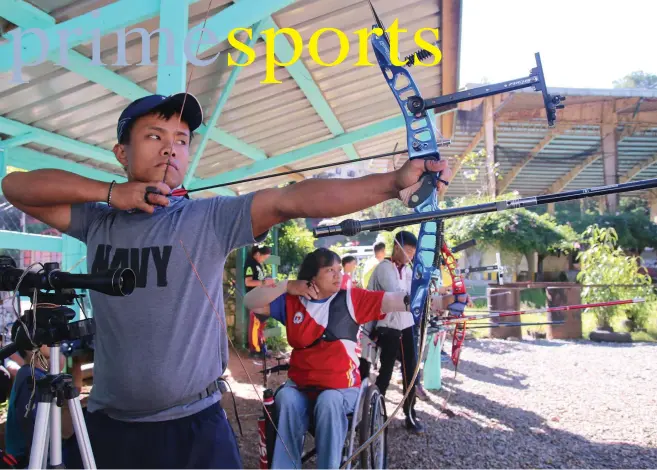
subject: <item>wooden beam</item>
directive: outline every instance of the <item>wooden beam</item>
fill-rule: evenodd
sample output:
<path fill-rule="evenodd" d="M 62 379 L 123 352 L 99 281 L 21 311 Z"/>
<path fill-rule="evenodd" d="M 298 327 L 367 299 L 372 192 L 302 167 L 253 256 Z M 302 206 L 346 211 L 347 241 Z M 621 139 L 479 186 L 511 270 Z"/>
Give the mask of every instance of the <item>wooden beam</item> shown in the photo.
<path fill-rule="evenodd" d="M 512 100 L 515 95 L 511 92 L 507 92 L 483 98 L 480 98 L 462 102 L 458 104 L 458 109 L 464 111 L 471 111 L 477 108 L 483 104 L 485 100 L 492 100 L 495 114 L 499 113 L 503 107 L 507 105 Z"/>
<path fill-rule="evenodd" d="M 484 104 L 484 135 L 486 154 L 486 165 L 488 184 L 488 191 L 490 196 L 496 196 L 497 194 L 496 188 L 495 167 L 495 140 L 494 103 L 492 99 L 487 99 Z"/>
<path fill-rule="evenodd" d="M 442 51 L 441 82 L 441 90 L 442 96 L 456 92 L 458 88 L 459 58 L 461 13 L 461 0 L 441 0 L 440 17 L 441 21 L 440 30 L 440 38 Z M 451 113 L 442 116 L 440 125 L 441 133 L 445 139 L 452 139 L 454 134 L 455 114 Z"/>
<path fill-rule="evenodd" d="M 641 97 L 631 98 L 631 102 L 627 102 L 626 100 L 617 102 L 616 109 L 617 113 L 630 113 L 634 114 L 637 110 L 638 105 L 640 109 L 641 102 L 645 100 Z"/>
<path fill-rule="evenodd" d="M 603 171 L 604 185 L 612 185 L 618 183 L 618 163 L 617 140 L 617 121 L 616 106 L 619 102 L 611 100 L 603 103 L 601 120 L 600 133 L 603 157 Z M 616 213 L 619 201 L 619 195 L 617 194 L 609 194 L 605 196 L 606 206 L 607 210 L 611 213 Z"/>
<path fill-rule="evenodd" d="M 474 150 L 479 144 L 484 137 L 485 130 L 485 126 L 482 125 L 481 129 L 475 135 L 464 151 L 463 150 L 462 157 L 463 157 L 470 153 L 474 151 Z"/>
<path fill-rule="evenodd" d="M 598 153 L 590 156 L 579 165 L 578 165 L 572 169 L 565 175 L 558 180 L 547 189 L 546 194 L 553 193 L 561 191 L 581 173 L 585 169 L 600 158 L 602 157 L 602 153 Z"/>
<path fill-rule="evenodd" d="M 525 166 L 529 163 L 556 137 L 560 134 L 573 127 L 571 124 L 561 124 L 552 129 L 550 129 L 546 135 L 535 147 L 531 149 L 528 156 L 512 168 L 498 185 L 499 190 L 499 194 L 503 194 Z"/>
<path fill-rule="evenodd" d="M 598 123 L 601 121 L 601 115 L 602 107 L 601 103 L 585 103 L 568 105 L 563 109 L 557 110 L 557 122 L 570 121 L 592 121 Z M 531 109 L 501 112 L 498 117 L 498 122 L 504 122 L 510 120 L 519 120 L 546 119 L 545 112 L 545 108 L 541 106 Z"/>
<path fill-rule="evenodd" d="M 454 158 L 456 161 L 452 168 L 452 177 L 447 181 L 451 183 L 451 182 L 459 172 L 466 157 L 469 154 L 476 148 L 484 137 L 485 130 L 485 126 L 482 126 L 480 130 L 475 135 L 466 148 L 460 155 L 455 155 Z M 443 199 L 449 189 L 449 185 L 442 195 Z"/>
<path fill-rule="evenodd" d="M 642 171 L 646 169 L 656 163 L 657 163 L 657 153 L 647 159 L 640 162 L 632 168 L 624 175 L 619 179 L 619 183 L 625 183 L 630 181 L 637 175 Z"/>
<path fill-rule="evenodd" d="M 275 171 L 281 173 L 288 171 L 295 171 L 295 173 L 288 175 L 289 178 L 294 180 L 297 182 L 301 181 L 305 179 L 306 179 L 304 175 L 296 170 L 288 166 L 285 166 L 280 169 Z"/>
<path fill-rule="evenodd" d="M 566 101 L 566 107 L 557 111 L 557 123 L 571 122 L 570 121 L 581 124 L 602 124 L 603 109 L 606 103 L 614 103 L 613 98 L 606 101 L 601 101 L 570 104 Z M 497 122 L 525 121 L 532 120 L 545 119 L 545 110 L 542 104 L 537 103 L 535 108 L 528 108 L 530 109 L 500 111 L 496 117 Z M 617 122 L 622 123 L 630 123 L 653 124 L 657 125 L 657 111 L 640 111 L 634 116 L 633 112 L 617 113 Z M 629 101 L 622 99 L 615 101 L 616 105 L 623 106 L 627 109 Z"/>

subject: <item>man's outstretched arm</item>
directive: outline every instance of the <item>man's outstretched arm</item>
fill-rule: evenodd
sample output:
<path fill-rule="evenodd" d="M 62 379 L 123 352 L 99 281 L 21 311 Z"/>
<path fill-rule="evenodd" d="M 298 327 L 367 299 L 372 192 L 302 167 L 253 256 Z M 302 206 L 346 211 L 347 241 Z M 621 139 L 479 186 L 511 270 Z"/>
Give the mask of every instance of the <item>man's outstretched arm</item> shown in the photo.
<path fill-rule="evenodd" d="M 109 194 L 110 183 L 98 181 L 69 172 L 56 169 L 40 169 L 27 172 L 14 172 L 5 176 L 2 181 L 2 190 L 8 201 L 18 209 L 35 218 L 63 232 L 68 230 L 71 220 L 71 204 L 90 202 L 106 202 Z M 128 182 L 113 185 L 111 202 L 113 207 L 124 210 L 136 208 L 151 213 L 155 207 L 144 200 L 147 186 L 155 186 L 164 194 L 170 193 L 170 188 L 163 183 L 155 181 L 150 183 Z M 154 204 L 169 205 L 168 199 L 161 195 L 151 195 L 149 201 Z"/>
<path fill-rule="evenodd" d="M 384 201 L 399 197 L 400 192 L 416 184 L 425 171 L 425 160 L 408 160 L 401 169 L 392 172 L 351 179 L 315 179 L 303 181 L 283 188 L 276 188 L 259 191 L 255 194 L 251 211 L 254 234 L 262 234 L 276 224 L 295 218 L 335 217 L 352 213 L 374 206 Z M 451 177 L 451 172 L 445 160 L 439 161 L 426 161 L 426 167 L 429 171 L 442 172 L 441 179 L 449 181 Z M 447 187 L 439 181 L 438 190 L 443 192 Z"/>

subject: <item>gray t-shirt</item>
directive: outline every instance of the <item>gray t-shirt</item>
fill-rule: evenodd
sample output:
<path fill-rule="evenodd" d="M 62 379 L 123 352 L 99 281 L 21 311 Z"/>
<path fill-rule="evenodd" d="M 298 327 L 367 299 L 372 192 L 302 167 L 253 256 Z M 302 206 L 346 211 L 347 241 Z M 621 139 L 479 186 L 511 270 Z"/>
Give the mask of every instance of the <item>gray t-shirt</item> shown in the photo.
<path fill-rule="evenodd" d="M 401 272 L 395 264 L 389 259 L 384 259 L 375 268 L 370 278 L 367 288 L 369 290 L 391 292 L 403 292 L 410 295 L 412 271 L 408 265 L 404 266 Z M 384 319 L 377 321 L 376 326 L 380 328 L 391 328 L 401 331 L 414 325 L 414 320 L 411 312 L 395 312 L 395 314 L 388 314 Z"/>
<path fill-rule="evenodd" d="M 73 205 L 68 234 L 87 244 L 88 273 L 119 268 L 130 268 L 136 273 L 136 287 L 131 295 L 123 297 L 110 296 L 93 291 L 89 291 L 96 327 L 94 369 L 94 383 L 88 402 L 88 412 L 102 410 L 114 419 L 130 421 L 161 421 L 189 416 L 219 401 L 221 393 L 184 405 L 172 405 L 203 390 L 223 373 L 228 363 L 228 347 L 222 285 L 225 259 L 232 250 L 264 239 L 266 233 L 254 240 L 251 221 L 252 194 L 236 197 L 217 197 L 193 200 L 173 196 L 169 208 L 156 208 L 154 215 L 138 211 L 119 211 L 100 203 Z M 186 249 L 221 318 L 220 322 L 189 262 Z"/>

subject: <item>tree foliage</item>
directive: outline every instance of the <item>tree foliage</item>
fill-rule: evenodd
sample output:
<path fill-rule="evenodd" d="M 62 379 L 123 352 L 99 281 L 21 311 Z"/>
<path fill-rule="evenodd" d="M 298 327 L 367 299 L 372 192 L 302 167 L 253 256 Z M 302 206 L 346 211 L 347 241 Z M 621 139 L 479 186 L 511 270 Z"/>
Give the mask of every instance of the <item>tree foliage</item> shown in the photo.
<path fill-rule="evenodd" d="M 634 256 L 628 256 L 618 245 L 619 238 L 614 227 L 601 227 L 597 225 L 591 225 L 583 234 L 583 241 L 587 249 L 579 253 L 577 258 L 581 265 L 581 269 L 577 276 L 577 280 L 585 286 L 582 291 L 582 300 L 586 303 L 641 297 L 647 300 L 656 300 L 650 276 L 641 267 L 641 258 Z M 610 321 L 616 316 L 623 313 L 634 323 L 635 327 L 640 327 L 644 325 L 650 313 L 648 304 L 644 303 L 619 306 L 595 308 L 591 309 L 596 317 L 598 328 L 610 328 Z M 645 286 L 645 288 L 629 287 L 630 286 Z"/>
<path fill-rule="evenodd" d="M 613 82 L 614 88 L 627 88 L 650 89 L 657 89 L 657 75 L 640 71 L 635 71 L 622 78 Z"/>
<path fill-rule="evenodd" d="M 486 246 L 506 252 L 518 253 L 526 255 L 536 252 L 540 254 L 553 254 L 570 252 L 574 247 L 577 237 L 575 231 L 567 225 L 559 225 L 555 218 L 548 213 L 540 215 L 524 208 L 456 218 L 447 220 L 445 227 L 446 237 L 449 244 L 455 245 L 474 238 L 480 246 Z M 495 200 L 489 197 L 480 197 L 476 198 L 464 198 L 457 204 L 475 204 Z M 509 199 L 515 195 L 507 194 L 494 199 Z"/>
<path fill-rule="evenodd" d="M 279 255 L 281 259 L 281 264 L 278 269 L 279 275 L 285 278 L 294 279 L 301 264 L 304 257 L 315 249 L 313 233 L 308 230 L 302 220 L 295 219 L 285 222 L 279 226 Z M 264 243 L 264 245 L 273 246 L 272 230 L 271 229 Z"/>
<path fill-rule="evenodd" d="M 657 224 L 651 221 L 648 210 L 644 203 L 632 199 L 622 200 L 619 212 L 615 214 L 602 214 L 593 210 L 588 210 L 583 213 L 574 210 L 572 206 L 557 209 L 556 218 L 559 223 L 571 225 L 574 230 L 583 235 L 590 226 L 597 225 L 601 227 L 613 228 L 617 236 L 617 243 L 619 247 L 630 253 L 639 254 L 648 247 L 657 249 Z"/>

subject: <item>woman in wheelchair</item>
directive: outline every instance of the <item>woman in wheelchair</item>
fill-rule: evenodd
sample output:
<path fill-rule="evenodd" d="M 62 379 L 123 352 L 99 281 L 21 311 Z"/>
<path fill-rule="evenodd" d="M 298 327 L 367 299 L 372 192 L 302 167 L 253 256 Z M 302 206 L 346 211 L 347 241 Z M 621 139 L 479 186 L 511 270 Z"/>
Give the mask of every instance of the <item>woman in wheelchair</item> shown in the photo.
<path fill-rule="evenodd" d="M 272 286 L 256 288 L 246 294 L 244 301 L 247 309 L 273 317 L 286 327 L 288 342 L 293 349 L 289 364 L 288 379 L 275 396 L 278 431 L 271 468 L 300 468 L 305 434 L 310 428 L 314 429 L 318 468 L 339 468 L 342 452 L 348 429 L 348 415 L 354 412 L 360 384 L 358 332 L 360 325 L 384 318 L 387 313 L 407 311 L 408 298 L 404 294 L 353 288 L 341 290 L 341 259 L 336 253 L 321 247 L 304 258 L 296 281 L 284 281 Z M 432 300 L 432 310 L 442 310 L 453 301 L 452 296 L 436 296 Z"/>

